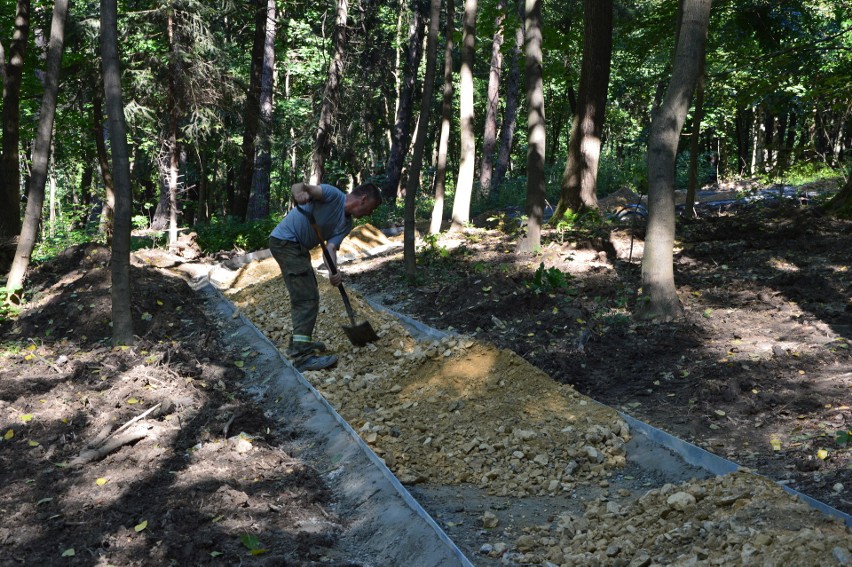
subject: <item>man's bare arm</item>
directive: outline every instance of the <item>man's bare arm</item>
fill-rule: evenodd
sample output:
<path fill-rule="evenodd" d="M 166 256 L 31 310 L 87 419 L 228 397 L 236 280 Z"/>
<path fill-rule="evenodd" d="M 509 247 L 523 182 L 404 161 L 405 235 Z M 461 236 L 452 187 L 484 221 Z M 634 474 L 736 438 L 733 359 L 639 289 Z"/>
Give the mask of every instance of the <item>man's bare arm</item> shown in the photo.
<path fill-rule="evenodd" d="M 302 183 L 296 183 L 291 188 L 291 194 L 293 199 L 296 203 L 301 205 L 309 202 L 312 200 L 322 202 L 323 200 L 323 191 L 321 186 Z"/>

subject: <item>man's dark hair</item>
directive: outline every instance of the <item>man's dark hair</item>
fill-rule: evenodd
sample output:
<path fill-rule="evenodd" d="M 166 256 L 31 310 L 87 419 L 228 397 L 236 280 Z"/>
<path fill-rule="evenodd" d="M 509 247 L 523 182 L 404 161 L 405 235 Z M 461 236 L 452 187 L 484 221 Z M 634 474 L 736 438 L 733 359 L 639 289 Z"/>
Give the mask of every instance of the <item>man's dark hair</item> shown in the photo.
<path fill-rule="evenodd" d="M 370 183 L 365 183 L 358 186 L 353 189 L 352 194 L 358 197 L 365 195 L 371 200 L 375 202 L 377 207 L 381 205 L 383 200 L 380 189 L 374 183 L 368 182 Z"/>

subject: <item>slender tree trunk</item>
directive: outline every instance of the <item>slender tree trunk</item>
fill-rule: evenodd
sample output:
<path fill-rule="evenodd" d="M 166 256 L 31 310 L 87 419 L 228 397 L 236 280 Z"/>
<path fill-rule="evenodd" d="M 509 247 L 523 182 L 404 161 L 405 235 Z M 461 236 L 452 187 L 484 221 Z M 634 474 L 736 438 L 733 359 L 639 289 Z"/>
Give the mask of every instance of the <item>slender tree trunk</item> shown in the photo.
<path fill-rule="evenodd" d="M 151 226 L 155 230 L 168 229 L 170 246 L 177 242 L 177 202 L 179 159 L 177 89 L 177 78 L 180 71 L 176 47 L 174 15 L 174 9 L 168 9 L 167 34 L 169 49 L 169 71 L 167 95 L 168 121 L 163 150 L 159 165 L 162 183 L 160 196 Z"/>
<path fill-rule="evenodd" d="M 130 171 L 121 88 L 117 39 L 116 0 L 101 0 L 101 50 L 105 96 L 109 128 L 116 196 L 111 261 L 112 336 L 114 345 L 133 345 L 134 339 L 131 305 L 130 270 L 129 256 L 130 252 L 131 204 Z"/>
<path fill-rule="evenodd" d="M 687 190 L 685 200 L 685 216 L 693 218 L 697 217 L 695 206 L 698 181 L 699 140 L 701 129 L 701 123 L 703 119 L 704 87 L 705 77 L 703 71 L 699 76 L 696 91 L 696 98 L 692 132 L 690 142 L 690 152 L 689 175 Z"/>
<path fill-rule="evenodd" d="M 494 166 L 494 152 L 496 144 L 497 128 L 497 116 L 499 100 L 499 90 L 502 68 L 502 47 L 503 41 L 506 0 L 498 0 L 497 8 L 498 14 L 495 21 L 495 32 L 492 42 L 492 50 L 488 84 L 483 143 L 480 171 L 480 193 L 485 197 L 489 196 Z"/>
<path fill-rule="evenodd" d="M 270 207 L 270 191 L 272 162 L 271 155 L 271 136 L 273 103 L 276 21 L 276 0 L 267 0 L 267 6 L 266 11 L 267 17 L 260 96 L 260 116 L 258 146 L 255 163 L 251 194 L 249 205 L 249 219 L 255 220 L 265 218 L 269 215 Z"/>
<path fill-rule="evenodd" d="M 25 218 L 14 259 L 8 277 L 7 286 L 11 291 L 22 287 L 26 271 L 28 267 L 38 234 L 44 200 L 54 121 L 56 109 L 62 55 L 64 46 L 64 30 L 69 0 L 55 0 L 53 11 L 44 78 L 44 90 L 32 158 L 32 167 Z"/>
<path fill-rule="evenodd" d="M 107 242 L 111 242 L 113 232 L 114 210 L 115 204 L 114 181 L 109 163 L 109 159 L 104 138 L 103 112 L 102 101 L 103 96 L 99 93 L 93 97 L 92 113 L 94 126 L 93 131 L 105 194 L 105 201 L 102 208 L 99 232 L 107 237 Z"/>
<path fill-rule="evenodd" d="M 494 173 L 491 183 L 492 188 L 499 187 L 505 179 L 506 172 L 508 171 L 515 129 L 517 121 L 518 99 L 520 80 L 520 54 L 524 45 L 524 0 L 519 0 L 519 24 L 515 36 L 515 46 L 513 47 L 506 94 L 506 100 L 504 114 L 500 132 L 500 137 Z"/>
<path fill-rule="evenodd" d="M 331 137 L 340 92 L 342 85 L 343 71 L 346 48 L 346 28 L 348 4 L 347 0 L 337 0 L 336 21 L 333 38 L 334 52 L 329 71 L 328 80 L 326 84 L 316 137 L 315 149 L 313 154 L 309 183 L 316 184 L 322 180 L 324 173 L 324 164 L 329 154 Z"/>
<path fill-rule="evenodd" d="M 527 191 L 526 202 L 527 223 L 525 235 L 520 242 L 518 247 L 520 251 L 531 252 L 538 249 L 541 243 L 541 231 L 546 193 L 544 166 L 545 162 L 546 138 L 544 95 L 542 69 L 543 56 L 542 49 L 542 21 L 541 8 L 542 0 L 526 0 L 525 21 L 526 43 L 525 53 L 526 57 L 526 76 L 528 115 Z"/>
<path fill-rule="evenodd" d="M 20 91 L 29 31 L 31 5 L 30 0 L 18 0 L 16 10 L 15 29 L 10 46 L 8 65 L 4 62 L 2 121 L 3 119 L 2 160 L 0 164 L 0 243 L 21 233 L 20 203 L 19 139 L 20 135 Z"/>
<path fill-rule="evenodd" d="M 562 179 L 560 199 L 551 221 L 557 223 L 568 209 L 578 212 L 598 209 L 596 186 L 609 80 L 612 48 L 612 30 L 613 0 L 584 0 L 584 43 L 578 99 L 569 142 L 566 168 Z"/>
<path fill-rule="evenodd" d="M 424 27 L 422 8 L 422 3 L 418 1 L 414 3 L 410 21 L 408 45 L 402 79 L 400 83 L 395 124 L 392 133 L 391 149 L 386 172 L 386 180 L 382 187 L 383 197 L 389 202 L 394 202 L 397 198 L 404 161 L 409 149 L 412 134 L 411 130 L 414 98 L 417 74 L 422 56 L 422 50 Z"/>
<path fill-rule="evenodd" d="M 736 170 L 738 175 L 745 175 L 748 171 L 749 162 L 748 159 L 748 125 L 747 111 L 743 109 L 738 109 L 735 118 L 735 124 L 737 147 L 737 166 Z"/>
<path fill-rule="evenodd" d="M 208 186 L 208 172 L 203 150 L 196 144 L 196 157 L 199 170 L 198 194 L 197 211 L 198 209 L 197 222 L 202 223 L 207 223 L 210 219 L 210 198 Z"/>
<path fill-rule="evenodd" d="M 446 42 L 444 58 L 442 104 L 441 122 L 436 169 L 435 185 L 435 202 L 431 218 L 430 229 L 430 234 L 436 234 L 440 232 L 443 216 L 447 154 L 452 116 L 453 82 L 453 63 L 452 59 L 453 49 L 454 19 L 454 0 L 446 0 L 446 26 L 445 30 Z"/>
<path fill-rule="evenodd" d="M 416 266 L 415 243 L 416 238 L 415 215 L 416 195 L 420 186 L 420 177 L 430 118 L 431 104 L 436 64 L 437 40 L 440 16 L 441 0 L 431 0 L 427 41 L 427 58 L 417 131 L 405 195 L 404 256 L 406 275 L 410 281 L 414 281 L 416 274 Z"/>
<path fill-rule="evenodd" d="M 648 148 L 649 212 L 642 269 L 642 288 L 636 312 L 636 318 L 661 321 L 673 320 L 683 314 L 674 281 L 673 250 L 675 230 L 674 185 L 676 152 L 680 135 L 697 81 L 703 65 L 711 5 L 711 0 L 684 0 L 680 36 L 677 44 L 671 81 L 659 110 L 652 121 Z"/>
<path fill-rule="evenodd" d="M 267 15 L 266 0 L 253 0 L 250 4 L 255 11 L 254 22 L 255 26 L 251 60 L 250 77 L 244 113 L 244 130 L 241 151 L 241 161 L 237 181 L 234 204 L 233 216 L 240 220 L 246 220 L 253 176 L 255 161 L 255 152 L 260 120 L 260 95 L 263 72 L 266 37 Z"/>
<path fill-rule="evenodd" d="M 750 171 L 750 175 L 756 175 L 764 172 L 764 159 L 765 141 L 764 122 L 763 118 L 764 114 L 764 109 L 760 106 L 756 106 L 753 113 L 752 130 L 752 157 Z"/>
<path fill-rule="evenodd" d="M 461 151 L 458 179 L 456 184 L 452 215 L 452 221 L 453 229 L 461 229 L 469 220 L 475 168 L 474 100 L 473 68 L 474 64 L 477 8 L 477 0 L 465 0 L 464 7 L 463 29 L 461 55 L 460 86 L 460 123 Z"/>

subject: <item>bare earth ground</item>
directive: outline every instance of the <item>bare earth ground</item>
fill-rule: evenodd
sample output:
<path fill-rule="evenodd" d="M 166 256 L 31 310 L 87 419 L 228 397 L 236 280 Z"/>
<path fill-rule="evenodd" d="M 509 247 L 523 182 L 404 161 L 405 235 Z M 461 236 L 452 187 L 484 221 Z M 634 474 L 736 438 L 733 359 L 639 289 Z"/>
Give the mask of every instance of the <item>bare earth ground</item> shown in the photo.
<path fill-rule="evenodd" d="M 235 565 L 245 562 L 262 565 L 353 565 L 335 549 L 337 534 L 345 520 L 332 511 L 333 494 L 317 471 L 303 459 L 305 439 L 285 421 L 270 418 L 241 391 L 240 381 L 253 353 L 238 350 L 220 331 L 220 323 L 206 314 L 199 297 L 181 280 L 148 268 L 132 268 L 135 330 L 141 338 L 133 348 L 115 349 L 110 346 L 109 252 L 101 247 L 75 247 L 32 275 L 36 296 L 18 320 L 2 327 L 4 350 L 0 362 L 0 565 Z"/>
<path fill-rule="evenodd" d="M 347 321 L 334 290 L 321 281 L 322 310 L 317 335 L 342 356 L 334 370 L 306 375 L 478 565 L 555 565 L 852 564 L 852 538 L 848 529 L 795 501 L 771 483 L 744 472 L 719 478 L 672 477 L 652 468 L 663 457 L 633 453 L 636 439 L 616 413 L 589 400 L 585 394 L 813 496 L 843 511 L 852 512 L 852 472 L 846 434 L 852 427 L 850 223 L 821 218 L 816 210 L 791 209 L 706 219 L 680 226 L 675 275 L 688 317 L 668 326 L 637 324 L 629 318 L 639 279 L 641 229 L 591 235 L 551 234 L 540 256 L 516 255 L 514 239 L 484 215 L 479 227 L 440 241 L 423 255 L 421 284 L 406 283 L 399 251 L 345 265 L 347 285 L 399 312 L 460 335 L 420 343 L 388 313 L 372 311 L 355 293 L 356 311 L 379 331 L 380 341 L 363 349 L 351 348 L 339 327 Z M 154 267 L 134 268 L 134 311 L 139 343 L 126 351 L 109 348 L 109 273 L 103 248 L 77 248 L 32 275 L 38 293 L 19 320 L 4 326 L 0 394 L 0 565 L 153 565 L 182 564 L 368 565 L 348 560 L 336 537 L 352 512 L 336 509 L 334 488 L 312 464 L 299 430 L 269 416 L 239 388 L 243 370 L 250 370 L 253 353 L 235 348 L 184 282 Z M 278 347 L 286 345 L 289 321 L 285 292 L 274 263 L 267 259 L 234 272 L 229 296 Z"/>

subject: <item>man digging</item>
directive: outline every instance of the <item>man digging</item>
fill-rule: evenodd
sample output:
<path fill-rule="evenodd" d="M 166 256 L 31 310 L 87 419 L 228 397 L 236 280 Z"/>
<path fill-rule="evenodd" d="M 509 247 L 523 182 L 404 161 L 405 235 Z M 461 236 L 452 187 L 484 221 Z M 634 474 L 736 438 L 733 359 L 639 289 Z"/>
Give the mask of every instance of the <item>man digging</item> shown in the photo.
<path fill-rule="evenodd" d="M 312 216 L 323 239 L 327 242 L 326 249 L 332 261 L 336 265 L 336 251 L 353 227 L 353 219 L 370 215 L 382 202 L 382 196 L 377 186 L 371 183 L 360 185 L 348 194 L 331 185 L 326 184 L 316 185 L 297 183 L 291 187 L 292 198 L 298 206 L 288 213 L 270 234 L 269 247 L 282 272 L 291 301 L 292 336 L 286 353 L 299 371 L 320 370 L 334 366 L 338 359 L 334 354 L 326 353 L 326 346 L 321 342 L 313 341 L 313 333 L 319 309 L 319 292 L 315 273 L 311 262 L 310 251 L 320 244 L 320 239 L 312 225 Z M 333 274 L 330 269 L 329 282 L 337 288 L 341 285 L 343 275 L 339 272 Z"/>

